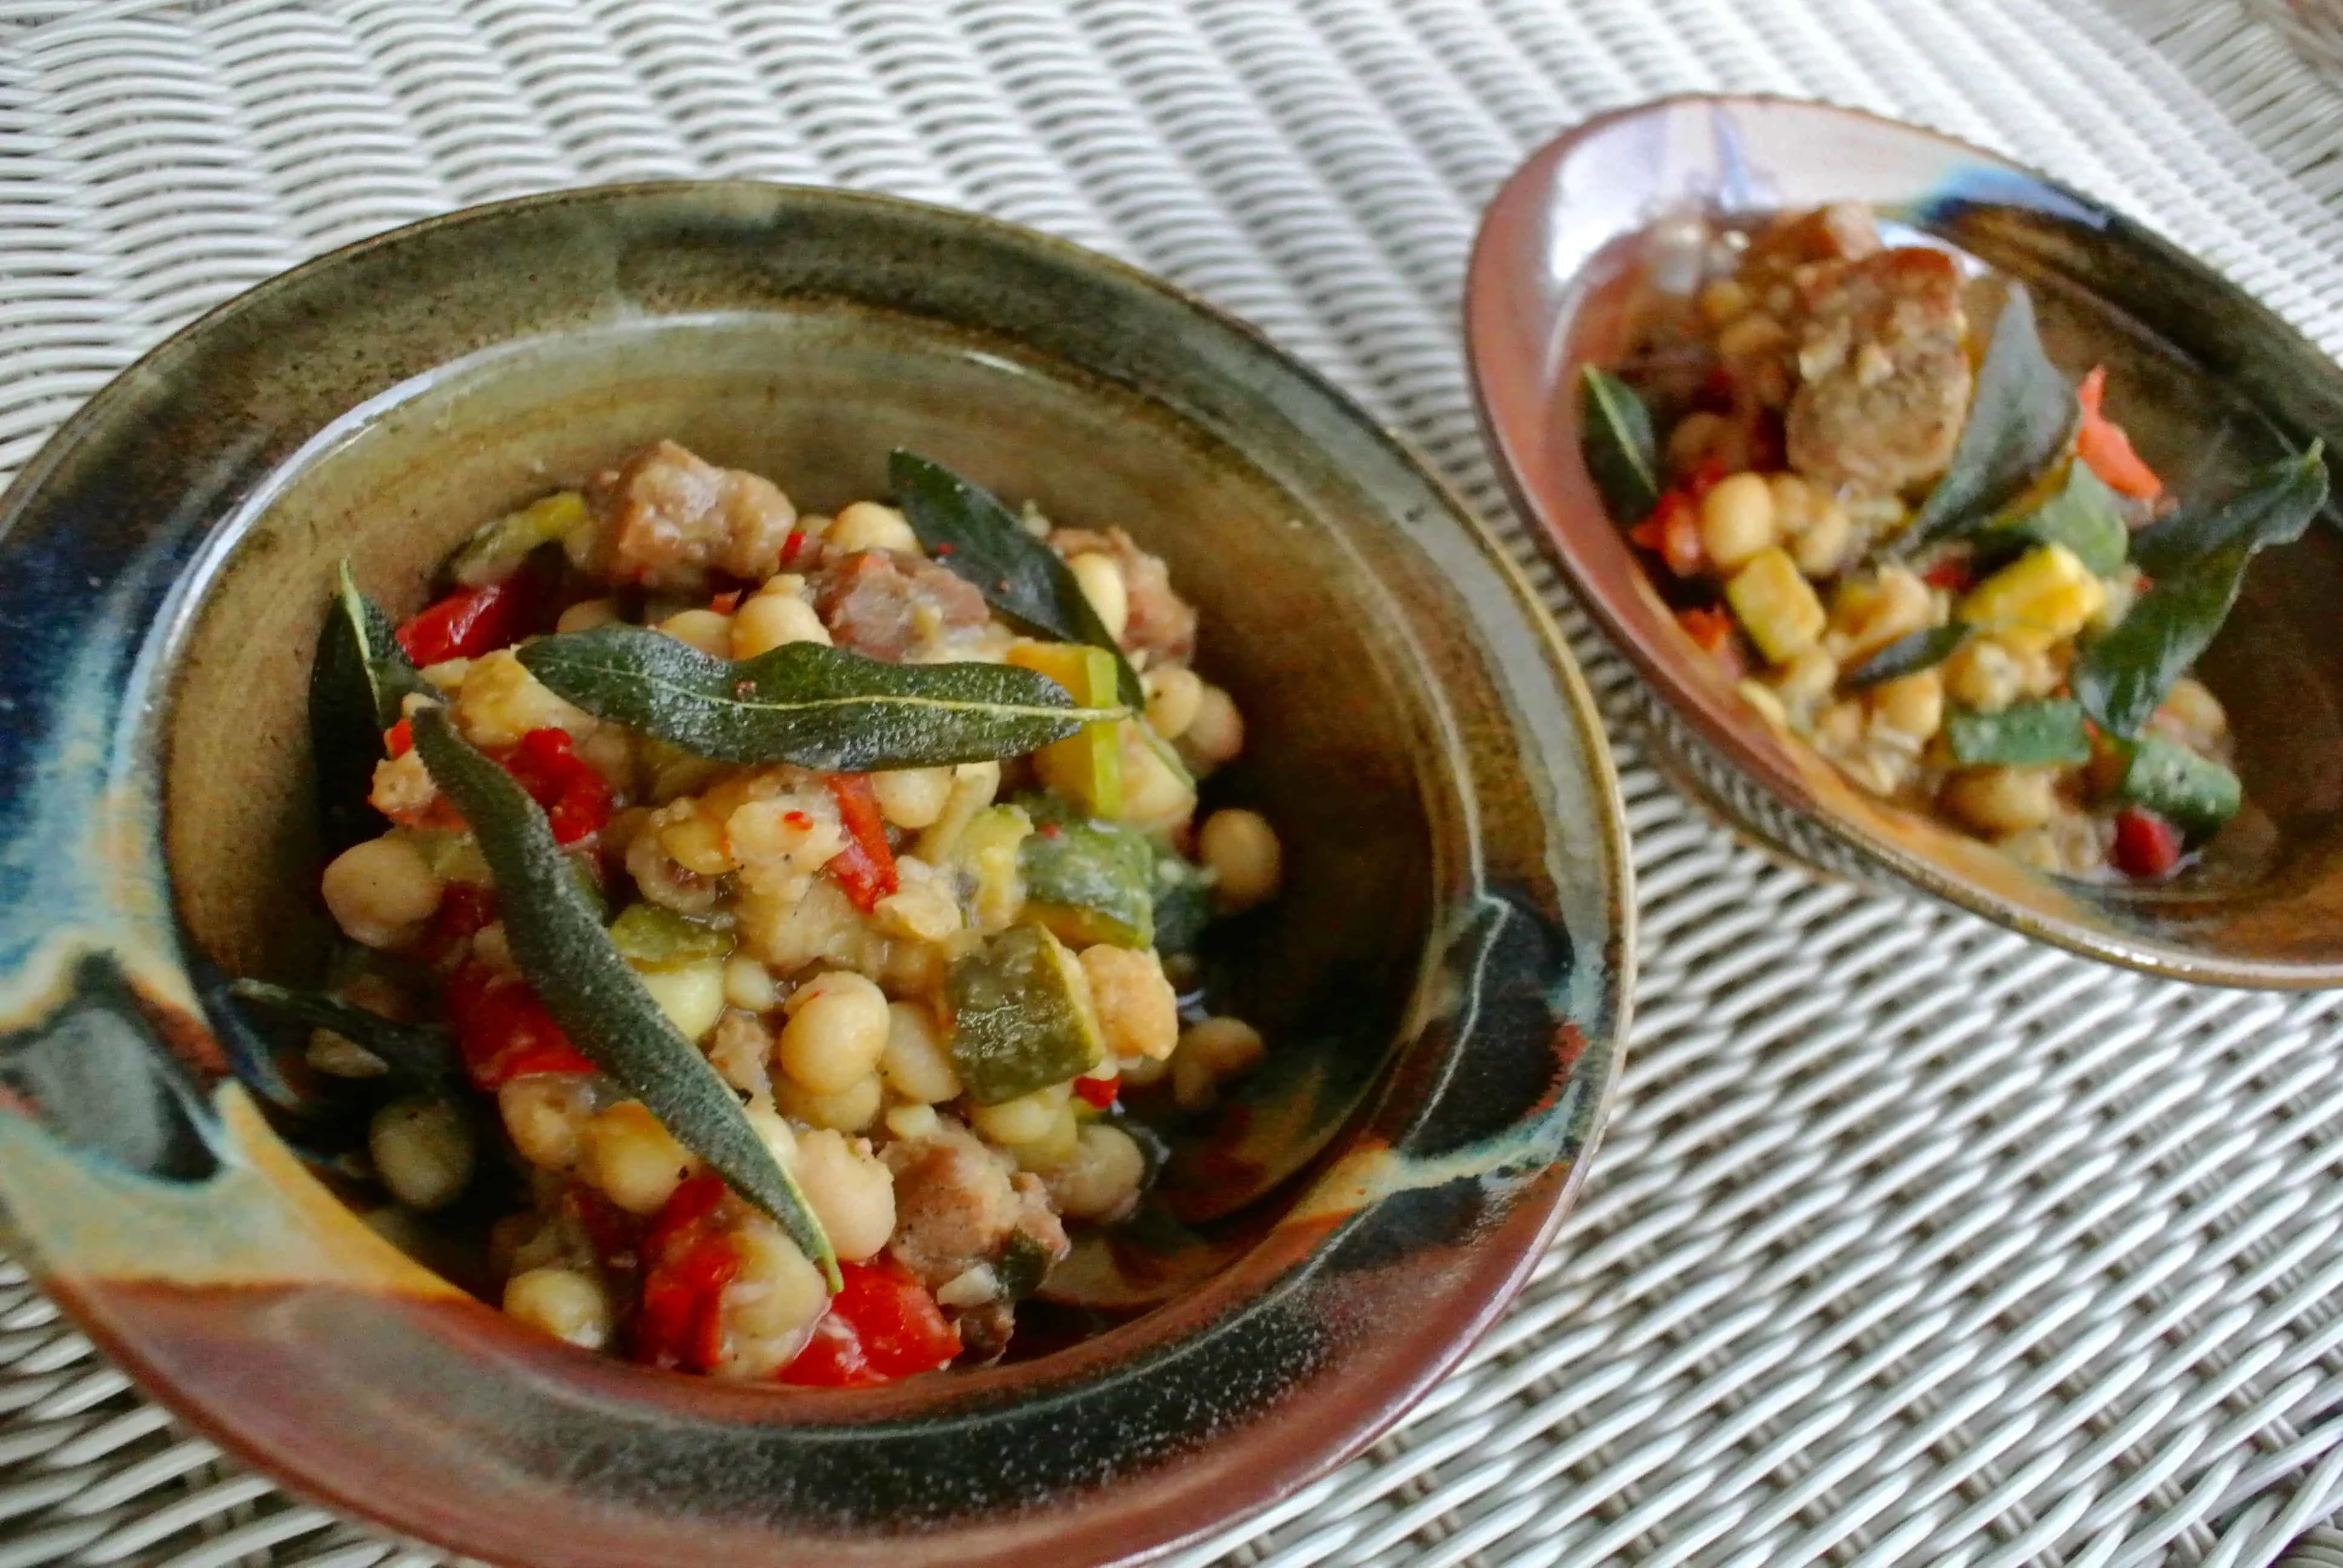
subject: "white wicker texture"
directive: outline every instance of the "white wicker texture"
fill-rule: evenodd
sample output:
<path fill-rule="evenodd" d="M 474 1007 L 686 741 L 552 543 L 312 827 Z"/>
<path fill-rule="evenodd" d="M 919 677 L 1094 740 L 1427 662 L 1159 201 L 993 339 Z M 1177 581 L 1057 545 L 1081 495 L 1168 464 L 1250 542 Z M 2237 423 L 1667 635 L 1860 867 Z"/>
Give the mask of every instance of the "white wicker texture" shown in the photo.
<path fill-rule="evenodd" d="M 2199 991 L 2094 968 L 1926 903 L 1811 879 L 1749 852 L 1666 789 L 1630 740 L 1621 748 L 1644 918 L 1639 1019 L 1620 1108 L 1589 1194 L 1512 1316 L 1377 1450 L 1183 1563 L 2265 1563 L 2343 1501 L 2343 1000 Z M 2116 15 L 2067 0 L 832 0 L 0 2 L 0 469 L 15 467 L 76 401 L 201 307 L 327 246 L 456 206 L 562 184 L 695 173 L 840 182 L 971 206 L 1131 256 L 1249 317 L 1361 396 L 1492 515 L 1503 516 L 1469 414 L 1453 324 L 1476 206 L 1528 147 L 1585 112 L 1674 88 L 1733 86 L 1827 96 L 1939 126 L 2034 160 L 2147 217 L 2343 350 L 2343 224 Z M 142 1402 L 18 1276 L 0 1274 L 0 1564 L 428 1563 L 279 1494 Z M 1633 712 L 1628 675 L 1553 593 L 1615 719 Z M 2257 128 L 2299 170 L 2319 161 L 2277 108 Z"/>

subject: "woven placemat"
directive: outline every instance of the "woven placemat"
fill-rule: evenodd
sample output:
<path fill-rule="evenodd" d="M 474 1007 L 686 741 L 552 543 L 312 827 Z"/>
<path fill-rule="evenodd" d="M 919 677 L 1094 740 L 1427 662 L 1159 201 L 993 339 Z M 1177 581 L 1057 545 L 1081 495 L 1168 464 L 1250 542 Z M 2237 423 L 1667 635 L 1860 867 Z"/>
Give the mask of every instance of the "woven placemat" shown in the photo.
<path fill-rule="evenodd" d="M 1644 945 L 1635 1035 L 1617 1114 L 1586 1198 L 1519 1304 L 1484 1344 L 1376 1450 L 1183 1563 L 2266 1563 L 2343 1498 L 2343 1000 L 2197 990 L 2089 966 L 1927 903 L 1820 880 L 1762 859 L 1667 791 L 1629 738 L 1618 748 L 1635 843 Z M 1453 321 L 1476 207 L 1531 146 L 1590 111 L 1673 89 L 1731 86 L 1825 96 L 1933 125 L 2019 155 L 2130 209 L 2251 286 L 2332 350 L 2343 347 L 2343 220 L 2288 171 L 2316 166 L 2286 107 L 2261 110 L 2267 155 L 2217 106 L 2253 83 L 2186 73 L 2114 14 L 2075 0 L 744 0 L 0 4 L 0 468 L 14 468 L 81 398 L 194 312 L 326 247 L 464 204 L 565 184 L 676 175 L 748 176 L 870 186 L 994 212 L 1131 257 L 1251 318 L 1367 401 L 1491 516 L 1505 516 L 1473 428 Z M 138 1398 L 17 1275 L 0 1276 L 0 1563 L 427 1563 L 248 1476 Z M 1624 735 L 1631 680 L 1538 567 Z"/>

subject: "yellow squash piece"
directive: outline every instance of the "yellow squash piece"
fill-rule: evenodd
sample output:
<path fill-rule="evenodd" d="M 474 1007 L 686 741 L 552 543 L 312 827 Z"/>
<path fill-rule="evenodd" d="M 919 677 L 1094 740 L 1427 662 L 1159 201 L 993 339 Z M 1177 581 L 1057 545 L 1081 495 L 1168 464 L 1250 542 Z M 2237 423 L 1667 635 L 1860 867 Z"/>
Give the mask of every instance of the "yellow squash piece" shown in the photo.
<path fill-rule="evenodd" d="M 1745 631 L 1771 663 L 1783 664 L 1816 642 L 1828 620 L 1817 594 L 1785 550 L 1775 546 L 1760 551 L 1727 582 L 1725 592 L 1728 601 Z"/>
<path fill-rule="evenodd" d="M 1041 749 L 1033 755 L 1036 771 L 1044 787 L 1090 815 L 1111 820 L 1120 819 L 1123 806 L 1123 770 L 1116 722 L 1090 723 L 1075 735 Z M 1119 707 L 1117 663 L 1111 651 L 1082 644 L 1020 642 L 1008 650 L 1007 662 L 1041 673 L 1066 689 L 1079 706 L 1102 708 Z"/>
<path fill-rule="evenodd" d="M 2015 648 L 2039 652 L 2077 635 L 2100 608 L 2106 598 L 2105 585 L 2066 546 L 2052 544 L 2036 548 L 1973 588 L 1958 604 L 1957 619 L 1990 629 L 1996 639 Z"/>

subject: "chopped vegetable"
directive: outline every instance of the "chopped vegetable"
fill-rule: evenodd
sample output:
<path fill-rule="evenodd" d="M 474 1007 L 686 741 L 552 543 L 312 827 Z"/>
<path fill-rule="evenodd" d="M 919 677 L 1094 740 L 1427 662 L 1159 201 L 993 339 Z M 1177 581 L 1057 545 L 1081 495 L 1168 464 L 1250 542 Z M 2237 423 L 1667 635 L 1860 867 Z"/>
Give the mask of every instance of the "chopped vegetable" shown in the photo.
<path fill-rule="evenodd" d="M 947 1366 L 961 1351 L 958 1331 L 944 1319 L 932 1296 L 898 1262 L 884 1255 L 871 1261 L 842 1264 L 843 1285 L 801 1352 L 779 1376 L 783 1383 L 821 1387 L 867 1387 Z"/>
<path fill-rule="evenodd" d="M 1119 1095 L 1120 1076 L 1111 1076 L 1104 1078 L 1082 1077 L 1073 1081 L 1074 1093 L 1087 1104 L 1097 1110 L 1106 1110 L 1112 1106 Z"/>
<path fill-rule="evenodd" d="M 1703 651 L 1713 655 L 1724 651 L 1731 646 L 1734 621 L 1727 612 L 1715 607 L 1694 607 L 1677 612 L 1677 621 L 1688 636 Z"/>
<path fill-rule="evenodd" d="M 2117 494 L 2087 465 L 2078 461 L 2068 464 L 2058 489 L 2030 510 L 1996 527 L 1993 533 L 2066 547 L 2093 573 L 2102 577 L 2117 572 L 2125 560 L 2130 538 Z"/>
<path fill-rule="evenodd" d="M 2167 875 L 2177 864 L 2184 849 L 2180 832 L 2168 821 L 2153 811 L 2138 806 L 2126 806 L 2116 814 L 2110 858 L 2115 866 L 2126 875 L 2139 879 L 2155 879 Z"/>
<path fill-rule="evenodd" d="M 2077 765 L 2090 760 L 2090 744 L 2081 708 L 2070 699 L 2056 699 L 2020 703 L 1993 714 L 1958 709 L 1946 715 L 1945 732 L 1954 758 L 1961 764 L 2020 766 Z"/>
<path fill-rule="evenodd" d="M 1611 517 L 1622 524 L 1638 523 L 1654 510 L 1661 492 L 1658 455 L 1650 413 L 1634 389 L 1614 374 L 1590 364 L 1583 368 L 1581 385 L 1582 449 L 1589 471 Z"/>
<path fill-rule="evenodd" d="M 433 604 L 399 627 L 395 635 L 399 645 L 417 667 L 427 667 L 452 659 L 476 658 L 512 643 L 526 631 L 532 586 L 524 577 L 515 576 L 473 588 L 462 588 Z"/>
<path fill-rule="evenodd" d="M 1130 948 L 1148 948 L 1155 940 L 1153 911 L 1156 855 L 1144 835 L 1128 827 L 1089 819 L 1046 797 L 1022 797 L 1021 802 L 1038 829 L 1022 841 L 1018 858 L 1031 914 L 1065 941 L 1079 948 L 1104 941 Z"/>
<path fill-rule="evenodd" d="M 1916 631 L 1885 645 L 1842 678 L 1848 688 L 1860 689 L 1928 669 L 1943 662 L 1966 640 L 1972 628 L 1958 621 Z"/>
<path fill-rule="evenodd" d="M 1996 639 L 2015 647 L 2046 648 L 2081 631 L 2105 602 L 2106 586 L 2065 545 L 2039 545 L 1982 582 L 1961 599 L 1956 613 L 1958 619 L 1993 633 Z"/>
<path fill-rule="evenodd" d="M 2154 812 L 2179 826 L 2192 840 L 2212 836 L 2242 807 L 2242 786 L 2237 776 L 2224 766 L 2162 736 L 2147 733 L 2127 744 L 2129 758 L 2114 791 L 2117 798 Z"/>
<path fill-rule="evenodd" d="M 899 890 L 899 873 L 886 833 L 883 818 L 868 775 L 860 773 L 831 774 L 825 781 L 838 807 L 848 843 L 824 868 L 859 910 L 866 913 L 874 910 L 880 900 Z"/>
<path fill-rule="evenodd" d="M 1745 631 L 1771 663 L 1783 663 L 1815 643 L 1828 619 L 1817 594 L 1786 551 L 1776 546 L 1761 552 L 1727 582 L 1725 594 Z"/>
<path fill-rule="evenodd" d="M 641 1309 L 633 1327 L 632 1360 L 662 1369 L 708 1372 L 719 1363 L 724 1349 L 722 1312 L 724 1290 L 740 1271 L 740 1254 L 730 1234 L 714 1222 L 727 1191 L 720 1178 L 706 1174 L 685 1178 L 662 1207 L 639 1246 L 643 1277 Z"/>
<path fill-rule="evenodd" d="M 979 1105 L 994 1105 L 1079 1076 L 1099 1064 L 1104 1053 L 1085 995 L 1086 986 L 1072 955 L 1042 926 L 1020 924 L 950 966 L 946 993 L 953 1011 L 950 1054 L 970 1099 Z"/>
<path fill-rule="evenodd" d="M 1901 540 L 1906 550 L 1977 528 L 2052 466 L 2065 451 L 2079 414 L 2073 391 L 2042 349 L 2030 296 L 2022 285 L 2012 282 L 1979 370 L 1970 407 L 1947 470 L 1930 491 Z"/>
<path fill-rule="evenodd" d="M 1001 759 L 1075 734 L 1084 723 L 1124 718 L 1123 709 L 1077 709 L 1059 684 L 1033 671 L 990 663 L 895 664 L 810 641 L 791 642 L 739 663 L 713 658 L 672 637 L 622 623 L 533 641 L 519 651 L 520 662 L 558 695 L 594 715 L 672 743 L 697 756 L 738 763 L 785 762 L 838 772 Z"/>
<path fill-rule="evenodd" d="M 1686 578 L 1699 574 L 1707 563 L 1700 534 L 1698 503 L 1684 489 L 1670 489 L 1662 495 L 1654 510 L 1629 531 L 1629 541 L 1660 555 L 1674 575 Z"/>
<path fill-rule="evenodd" d="M 1044 785 L 1090 814 L 1111 819 L 1121 814 L 1124 791 L 1118 723 L 1111 719 L 1087 724 L 1077 734 L 1042 748 L 1033 755 L 1034 768 Z M 1116 697 L 1117 664 L 1109 651 L 1081 644 L 1021 642 L 1008 649 L 1007 662 L 1042 674 L 1064 688 L 1078 706 L 1111 709 Z"/>
<path fill-rule="evenodd" d="M 319 636 L 308 692 L 308 717 L 324 844 L 330 854 L 380 831 L 383 819 L 367 804 L 374 769 L 386 754 L 384 730 L 400 722 L 399 706 L 408 693 L 429 689 L 398 644 L 387 616 L 357 589 L 347 560 L 337 566 L 337 591 Z"/>
<path fill-rule="evenodd" d="M 447 566 L 450 577 L 458 584 L 471 588 L 503 580 L 517 573 L 532 551 L 548 543 L 563 543 L 593 528 L 595 521 L 580 493 L 562 490 L 480 527 L 460 546 Z"/>
<path fill-rule="evenodd" d="M 1031 819 L 1021 807 L 994 805 L 975 813 L 954 842 L 951 860 L 973 880 L 972 911 L 980 926 L 1003 923 L 1021 910 L 1024 896 L 1021 869 L 1022 842 L 1034 829 Z"/>
<path fill-rule="evenodd" d="M 610 926 L 608 934 L 620 953 L 638 971 L 673 971 L 701 961 L 729 956 L 735 946 L 733 932 L 645 901 L 629 905 Z"/>
<path fill-rule="evenodd" d="M 557 842 L 566 846 L 575 843 L 607 826 L 612 809 L 611 789 L 600 774 L 576 755 L 571 736 L 559 729 L 546 728 L 528 731 L 512 752 L 499 759 L 506 769 L 545 811 Z"/>
<path fill-rule="evenodd" d="M 467 960 L 444 980 L 443 998 L 466 1068 L 477 1088 L 491 1092 L 515 1079 L 542 1072 L 593 1072 L 596 1065 L 577 1050 L 526 981 L 478 960 Z"/>
<path fill-rule="evenodd" d="M 2085 377 L 2077 393 L 2081 419 L 2077 432 L 2076 457 L 2113 490 L 2138 500 L 2156 500 L 2165 488 L 2160 478 L 2138 457 L 2126 431 L 2101 412 L 2106 379 L 2105 367 L 2095 367 Z"/>

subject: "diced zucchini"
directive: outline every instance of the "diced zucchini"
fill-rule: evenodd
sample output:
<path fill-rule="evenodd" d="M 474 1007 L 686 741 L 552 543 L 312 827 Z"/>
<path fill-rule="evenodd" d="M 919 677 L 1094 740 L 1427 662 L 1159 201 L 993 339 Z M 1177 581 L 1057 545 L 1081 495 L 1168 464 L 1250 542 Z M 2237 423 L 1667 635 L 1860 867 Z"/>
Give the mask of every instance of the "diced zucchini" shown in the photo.
<path fill-rule="evenodd" d="M 1956 709 L 1945 717 L 1945 732 L 1955 759 L 1965 765 L 2045 766 L 2082 764 L 2091 759 L 2088 733 L 2080 706 L 2070 699 L 2057 699 L 2018 703 L 1995 713 Z"/>
<path fill-rule="evenodd" d="M 2179 826 L 2191 840 L 2209 837 L 2238 811 L 2242 802 L 2242 785 L 2237 775 L 2224 766 L 2160 735 L 2147 734 L 2129 743 L 2129 759 L 2114 791 L 2117 798 L 2152 809 Z"/>
<path fill-rule="evenodd" d="M 1800 573 L 1792 557 L 1783 548 L 1775 546 L 1758 553 L 1728 581 L 1724 592 L 1743 628 L 1771 663 L 1783 664 L 1816 642 L 1827 621 L 1825 611 L 1811 583 Z"/>
<path fill-rule="evenodd" d="M 1117 724 L 1110 720 L 1084 726 L 1077 734 L 1042 748 L 1032 757 L 1036 771 L 1043 785 L 1093 816 L 1111 819 L 1121 815 L 1123 805 L 1121 749 Z M 1112 650 L 1081 644 L 1021 642 L 1009 648 L 1007 662 L 1041 673 L 1066 689 L 1079 706 L 1114 707 L 1120 703 L 1118 662 Z"/>
<path fill-rule="evenodd" d="M 594 519 L 580 493 L 563 490 L 482 526 L 468 538 L 449 560 L 448 571 L 456 581 L 467 587 L 478 587 L 510 577 L 535 549 L 548 543 L 564 542 L 575 534 L 593 528 Z"/>
<path fill-rule="evenodd" d="M 630 966 L 640 971 L 671 970 L 712 959 L 729 958 L 736 944 L 732 931 L 689 919 L 666 908 L 640 901 L 626 909 L 608 928 L 612 940 Z"/>
<path fill-rule="evenodd" d="M 1973 588 L 1960 602 L 1956 618 L 1991 632 L 1999 640 L 2017 648 L 2040 650 L 2071 638 L 2087 626 L 2104 602 L 2106 588 L 2074 551 L 2060 544 L 2046 544 L 2032 549 Z"/>
<path fill-rule="evenodd" d="M 995 1105 L 1084 1074 L 1101 1061 L 1103 1051 L 1079 964 L 1061 942 L 1042 926 L 1027 924 L 1011 928 L 951 964 L 945 990 L 954 1016 L 949 1050 L 968 1095 L 979 1105 Z"/>
<path fill-rule="evenodd" d="M 1017 806 L 992 806 L 975 813 L 952 847 L 952 862 L 974 882 L 970 911 L 979 930 L 999 930 L 1018 918 L 1026 895 L 1020 869 L 1022 844 L 1032 831 L 1032 822 L 1024 810 Z"/>
<path fill-rule="evenodd" d="M 1020 801 L 1037 826 L 1020 846 L 1019 868 L 1024 881 L 1027 914 L 1077 948 L 1101 942 L 1142 949 L 1154 941 L 1153 899 L 1156 852 L 1142 835 L 1130 828 L 1087 819 L 1048 796 L 1031 796 Z"/>

